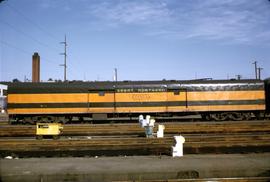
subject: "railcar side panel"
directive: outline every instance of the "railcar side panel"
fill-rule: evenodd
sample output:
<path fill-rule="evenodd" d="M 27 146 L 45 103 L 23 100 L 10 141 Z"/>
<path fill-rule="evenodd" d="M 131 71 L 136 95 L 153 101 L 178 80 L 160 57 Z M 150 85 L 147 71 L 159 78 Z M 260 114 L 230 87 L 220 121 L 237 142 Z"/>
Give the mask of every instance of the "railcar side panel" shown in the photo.
<path fill-rule="evenodd" d="M 210 91 L 203 92 L 205 91 L 197 92 L 188 92 L 188 110 L 191 111 L 235 111 L 258 110 L 264 110 L 265 108 L 265 97 L 264 92 L 263 90 L 255 91 L 251 90 L 247 90 L 245 91 L 214 91 L 208 92 Z"/>
<path fill-rule="evenodd" d="M 79 84 L 63 83 L 53 83 L 25 84 L 21 83 L 17 86 L 12 87 L 8 95 L 8 113 L 11 115 L 37 115 L 42 114 L 44 115 L 57 114 L 67 115 L 105 113 L 105 114 L 116 113 L 181 113 L 188 113 L 192 112 L 196 113 L 205 112 L 224 112 L 237 111 L 242 112 L 264 111 L 269 104 L 269 94 L 266 94 L 264 90 L 265 89 L 263 81 L 251 81 L 213 81 L 192 83 L 179 81 L 172 84 L 169 82 L 130 82 L 128 83 L 122 82 L 118 85 L 113 82 L 107 82 L 103 84 L 99 83 L 83 83 Z M 266 90 L 270 91 L 268 83 Z"/>
<path fill-rule="evenodd" d="M 270 113 L 270 78 L 269 78 L 265 80 L 265 91 L 266 105 L 266 111 L 269 115 Z"/>

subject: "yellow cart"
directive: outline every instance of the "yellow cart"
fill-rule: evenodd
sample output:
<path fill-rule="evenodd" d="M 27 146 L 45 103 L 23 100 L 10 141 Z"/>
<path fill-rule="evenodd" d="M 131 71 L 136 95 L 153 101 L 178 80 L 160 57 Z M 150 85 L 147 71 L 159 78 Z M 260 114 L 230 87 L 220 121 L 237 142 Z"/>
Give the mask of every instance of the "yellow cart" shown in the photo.
<path fill-rule="evenodd" d="M 62 124 L 56 123 L 37 123 L 36 126 L 36 138 L 38 139 L 42 139 L 44 135 L 45 136 L 52 136 L 54 140 L 55 139 L 59 139 L 60 138 L 59 134 L 60 135 L 63 129 L 63 128 Z"/>

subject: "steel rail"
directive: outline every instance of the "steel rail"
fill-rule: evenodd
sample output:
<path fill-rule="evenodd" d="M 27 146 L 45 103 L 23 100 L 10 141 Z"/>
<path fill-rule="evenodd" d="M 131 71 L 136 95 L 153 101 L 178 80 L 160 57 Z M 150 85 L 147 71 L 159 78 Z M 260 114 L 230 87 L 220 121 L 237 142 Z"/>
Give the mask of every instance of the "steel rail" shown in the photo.
<path fill-rule="evenodd" d="M 0 139 L 0 153 L 4 151 L 14 151 L 12 152 L 21 151 L 80 151 L 93 150 L 97 151 L 106 150 L 116 151 L 139 150 L 146 150 L 158 152 L 162 152 L 169 153 L 172 147 L 175 143 L 173 137 L 161 138 L 152 138 L 135 137 L 131 138 L 106 138 L 84 139 L 72 139 L 50 140 L 41 140 L 29 139 L 25 140 L 19 139 Z M 184 143 L 184 150 L 188 151 L 191 153 L 196 153 L 196 151 L 213 148 L 214 150 L 220 148 L 224 149 L 227 148 L 261 148 L 260 150 L 266 151 L 270 151 L 270 134 L 261 134 L 263 135 L 239 136 L 235 135 L 230 137 L 212 136 L 200 136 L 186 137 L 186 143 Z M 241 152 L 249 152 L 244 150 Z"/>
<path fill-rule="evenodd" d="M 186 179 L 177 179 L 159 180 L 138 180 L 116 181 L 112 181 L 115 182 L 266 182 L 270 181 L 270 177 L 241 177 L 237 178 L 204 178 Z"/>
<path fill-rule="evenodd" d="M 201 133 L 199 134 L 208 133 L 233 133 L 256 132 L 270 132 L 270 121 L 262 121 L 252 122 L 248 121 L 248 122 L 213 122 L 176 123 L 164 123 L 165 127 L 165 134 L 178 134 Z M 72 125 L 64 125 L 64 127 L 62 135 L 68 136 L 79 135 L 143 135 L 145 130 L 137 124 L 76 124 Z M 4 125 L 0 127 L 0 137 L 25 136 L 35 136 L 35 126 L 31 125 Z M 157 127 L 155 127 L 153 132 L 157 132 Z"/>

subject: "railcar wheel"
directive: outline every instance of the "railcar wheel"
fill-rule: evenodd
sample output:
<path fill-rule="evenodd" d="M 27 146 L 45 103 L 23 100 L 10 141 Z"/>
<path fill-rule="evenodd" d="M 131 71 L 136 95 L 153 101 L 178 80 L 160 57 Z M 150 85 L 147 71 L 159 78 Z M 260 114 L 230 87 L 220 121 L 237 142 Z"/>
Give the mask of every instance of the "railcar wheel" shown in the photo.
<path fill-rule="evenodd" d="M 53 120 L 57 123 L 59 123 L 66 124 L 68 122 L 67 118 L 63 117 L 55 117 L 55 120 Z"/>
<path fill-rule="evenodd" d="M 206 121 L 210 121 L 211 118 L 209 114 L 201 114 L 202 120 Z"/>
<path fill-rule="evenodd" d="M 43 139 L 43 136 L 42 135 L 38 135 L 37 134 L 36 139 L 41 140 Z"/>
<path fill-rule="evenodd" d="M 258 112 L 254 113 L 254 114 L 257 120 L 262 120 L 263 119 L 265 115 L 260 112 Z"/>
<path fill-rule="evenodd" d="M 58 135 L 53 135 L 53 139 L 56 140 L 60 138 L 60 136 Z"/>
<path fill-rule="evenodd" d="M 230 113 L 230 118 L 235 121 L 240 121 L 244 119 L 244 117 L 242 113 L 236 112 L 232 112 L 234 113 Z"/>
<path fill-rule="evenodd" d="M 226 113 L 217 113 L 213 114 L 210 114 L 210 118 L 216 121 L 224 121 L 228 118 L 228 114 Z"/>
<path fill-rule="evenodd" d="M 39 122 L 38 121 L 38 117 L 37 116 L 33 116 L 35 117 L 32 117 L 32 121 L 35 123 Z"/>
<path fill-rule="evenodd" d="M 250 113 L 244 113 L 243 115 L 245 120 L 250 120 L 252 116 L 252 114 Z"/>
<path fill-rule="evenodd" d="M 219 116 L 220 121 L 224 121 L 228 119 L 228 113 L 220 113 Z"/>

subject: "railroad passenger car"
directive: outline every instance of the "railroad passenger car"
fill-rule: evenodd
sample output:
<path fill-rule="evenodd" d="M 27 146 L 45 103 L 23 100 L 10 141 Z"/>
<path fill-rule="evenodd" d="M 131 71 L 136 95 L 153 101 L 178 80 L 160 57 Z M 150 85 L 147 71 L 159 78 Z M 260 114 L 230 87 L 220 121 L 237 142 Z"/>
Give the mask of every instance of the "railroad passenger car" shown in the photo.
<path fill-rule="evenodd" d="M 248 119 L 253 115 L 258 115 L 266 110 L 266 100 L 265 86 L 263 81 L 253 80 L 211 80 L 179 81 L 174 80 L 170 81 L 134 81 L 112 82 L 76 82 L 54 83 L 10 83 L 8 93 L 8 112 L 11 118 L 17 122 L 23 122 L 52 121 L 65 122 L 70 120 L 74 117 L 89 117 L 95 119 L 104 119 L 114 117 L 137 116 L 141 114 L 146 114 L 166 116 L 178 115 L 199 114 L 205 119 L 210 120 L 228 120 L 226 119 L 237 120 Z"/>

